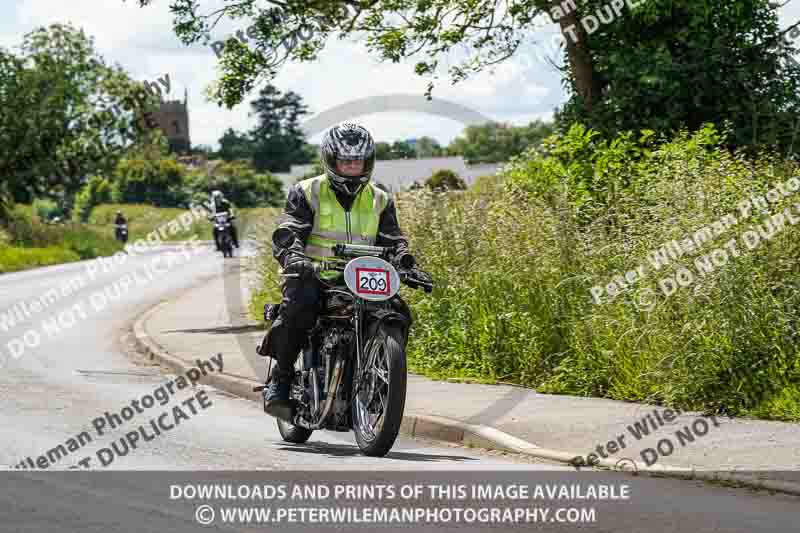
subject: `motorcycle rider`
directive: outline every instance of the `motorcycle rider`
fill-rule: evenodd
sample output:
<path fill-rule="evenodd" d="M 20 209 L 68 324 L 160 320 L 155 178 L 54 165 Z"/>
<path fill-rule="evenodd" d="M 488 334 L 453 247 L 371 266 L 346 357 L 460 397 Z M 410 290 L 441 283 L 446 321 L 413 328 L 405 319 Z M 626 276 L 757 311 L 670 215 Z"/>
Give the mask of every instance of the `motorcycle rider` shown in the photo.
<path fill-rule="evenodd" d="M 375 144 L 371 135 L 363 126 L 352 123 L 343 123 L 329 129 L 321 141 L 320 154 L 325 174 L 296 183 L 288 192 L 284 216 L 278 227 L 291 230 L 295 241 L 285 249 L 273 244 L 273 255 L 287 275 L 282 286 L 283 297 L 278 315 L 269 332 L 266 350 L 277 362 L 264 393 L 265 411 L 273 416 L 292 421 L 294 406 L 290 399 L 290 390 L 296 359 L 316 321 L 323 302 L 321 296 L 322 284 L 314 274 L 313 263 L 302 254 L 316 260 L 334 255 L 330 248 L 338 242 L 396 248 L 395 262 L 406 256 L 405 261 L 413 267 L 413 257 L 408 252 L 408 242 L 401 232 L 393 198 L 370 181 L 375 163 Z M 393 302 L 397 311 L 406 316 L 410 326 L 411 318 L 409 308 L 397 297 Z M 322 273 L 326 281 L 335 279 L 339 274 L 335 273 Z"/>
<path fill-rule="evenodd" d="M 127 226 L 127 221 L 123 214 L 121 210 L 117 210 L 114 222 L 115 228 L 115 235 L 118 240 L 120 239 L 121 226 Z"/>
<path fill-rule="evenodd" d="M 229 201 L 224 196 L 222 192 L 218 190 L 214 190 L 211 194 L 211 199 L 212 215 L 208 217 L 213 223 L 216 215 L 226 213 L 229 218 L 232 237 L 234 247 L 239 248 L 237 227 L 236 227 L 232 220 L 233 214 L 233 208 Z M 217 251 L 221 251 L 219 239 L 220 236 L 215 223 L 214 225 L 213 230 L 213 236 Z"/>

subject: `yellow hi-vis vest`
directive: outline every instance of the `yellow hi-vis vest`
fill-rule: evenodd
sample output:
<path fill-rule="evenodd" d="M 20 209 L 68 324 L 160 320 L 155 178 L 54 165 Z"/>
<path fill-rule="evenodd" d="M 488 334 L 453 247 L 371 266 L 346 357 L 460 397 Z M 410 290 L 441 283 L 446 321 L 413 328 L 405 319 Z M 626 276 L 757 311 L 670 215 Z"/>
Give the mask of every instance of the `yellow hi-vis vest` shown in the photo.
<path fill-rule="evenodd" d="M 345 211 L 337 199 L 325 175 L 300 181 L 301 188 L 314 213 L 313 227 L 305 248 L 306 255 L 316 260 L 322 260 L 333 256 L 332 246 L 339 243 L 371 245 L 375 244 L 379 226 L 380 215 L 389 203 L 389 195 L 371 183 L 362 189 L 355 199 L 349 212 Z M 337 276 L 336 272 L 322 274 L 329 279 Z"/>

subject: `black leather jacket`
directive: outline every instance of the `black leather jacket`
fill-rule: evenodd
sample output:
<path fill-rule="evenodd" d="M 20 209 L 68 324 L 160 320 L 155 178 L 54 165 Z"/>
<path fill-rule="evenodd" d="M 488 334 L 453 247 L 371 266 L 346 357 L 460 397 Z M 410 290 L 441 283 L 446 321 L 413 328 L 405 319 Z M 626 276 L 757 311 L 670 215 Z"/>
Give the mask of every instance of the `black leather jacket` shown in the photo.
<path fill-rule="evenodd" d="M 295 242 L 289 248 L 279 248 L 273 244 L 273 255 L 282 267 L 289 254 L 293 252 L 303 253 L 308 238 L 313 228 L 314 213 L 299 184 L 296 184 L 289 189 L 284 213 L 280 220 L 278 228 L 288 228 L 295 234 Z M 408 242 L 400 229 L 394 200 L 390 197 L 389 201 L 380 216 L 378 232 L 375 245 L 385 247 L 396 247 L 397 254 L 402 254 L 408 252 Z M 337 194 L 338 201 L 347 211 L 352 204 L 352 200 Z"/>

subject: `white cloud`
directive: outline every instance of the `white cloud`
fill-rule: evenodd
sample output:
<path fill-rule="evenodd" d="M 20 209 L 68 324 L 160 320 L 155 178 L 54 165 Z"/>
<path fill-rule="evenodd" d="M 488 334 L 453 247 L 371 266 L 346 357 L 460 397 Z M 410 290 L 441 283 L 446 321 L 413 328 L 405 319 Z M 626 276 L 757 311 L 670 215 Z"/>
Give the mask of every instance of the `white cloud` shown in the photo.
<path fill-rule="evenodd" d="M 169 73 L 172 84 L 170 98 L 183 98 L 184 88 L 188 90 L 193 144 L 215 144 L 225 128 L 248 129 L 251 125 L 249 100 L 230 111 L 205 101 L 203 91 L 216 77 L 216 58 L 210 47 L 199 44 L 184 46 L 173 33 L 168 0 L 161 0 L 146 8 L 139 8 L 135 0 L 72 0 L 61 2 L 50 0 L 4 0 L 0 12 L 0 45 L 17 46 L 25 33 L 40 25 L 70 21 L 86 30 L 95 40 L 98 50 L 108 61 L 121 64 L 136 80 L 151 80 Z M 549 118 L 554 108 L 566 99 L 558 72 L 543 62 L 545 56 L 557 58 L 562 54 L 552 40 L 557 28 L 552 25 L 536 31 L 535 42 L 525 45 L 512 59 L 496 67 L 493 72 L 482 72 L 459 84 L 451 85 L 446 73 L 438 80 L 433 96 L 462 104 L 497 120 L 524 123 L 533 118 Z M 316 63 L 287 64 L 274 82 L 280 89 L 298 92 L 314 114 L 349 101 L 369 96 L 398 93 L 423 95 L 428 81 L 413 74 L 414 60 L 396 64 L 379 62 L 361 45 L 332 38 Z M 417 113 L 395 112 L 360 117 L 379 139 L 392 140 L 430 135 L 446 143 L 461 132 L 463 126 L 451 120 Z M 784 27 L 800 17 L 800 6 L 789 3 L 781 12 L 781 22 Z M 226 22 L 213 32 L 217 38 L 223 38 L 244 26 Z M 458 61 L 456 55 L 443 62 L 443 68 Z"/>
<path fill-rule="evenodd" d="M 25 0 L 0 8 L 0 13 L 11 11 L 12 25 L 3 27 L 0 44 L 17 45 L 24 33 L 40 25 L 70 21 L 93 37 L 99 51 L 108 61 L 121 64 L 136 80 L 153 80 L 168 73 L 172 83 L 170 98 L 183 98 L 184 87 L 188 90 L 193 143 L 215 145 L 225 128 L 247 129 L 254 121 L 247 116 L 250 109 L 248 101 L 230 111 L 205 101 L 203 91 L 216 77 L 216 58 L 210 47 L 197 44 L 187 48 L 174 36 L 168 0 L 157 2 L 146 8 L 139 8 L 134 0 L 123 1 L 73 0 L 58 3 L 47 0 Z M 298 92 L 314 114 L 362 97 L 392 93 L 424 94 L 428 81 L 413 74 L 413 61 L 396 64 L 378 62 L 361 44 L 331 39 L 317 63 L 287 64 L 274 82 L 280 89 Z M 554 80 L 540 79 L 518 64 L 509 63 L 498 68 L 494 74 L 484 73 L 455 86 L 450 86 L 446 76 L 438 82 L 434 96 L 455 101 L 493 117 L 494 113 L 547 111 L 540 102 L 541 98 L 559 86 L 553 72 L 539 73 Z M 459 124 L 447 119 L 412 113 L 383 113 L 362 118 L 374 130 L 377 138 L 391 140 L 428 135 L 447 143 L 464 128 Z M 215 30 L 214 35 L 222 39 L 240 28 L 233 23 L 228 23 Z"/>

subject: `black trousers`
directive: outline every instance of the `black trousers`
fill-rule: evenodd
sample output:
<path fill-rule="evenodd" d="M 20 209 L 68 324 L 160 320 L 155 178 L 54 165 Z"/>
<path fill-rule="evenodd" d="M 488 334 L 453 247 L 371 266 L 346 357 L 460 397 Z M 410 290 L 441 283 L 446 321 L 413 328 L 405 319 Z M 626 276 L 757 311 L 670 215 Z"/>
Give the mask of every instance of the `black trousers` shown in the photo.
<path fill-rule="evenodd" d="M 323 285 L 318 279 L 312 277 L 307 279 L 291 278 L 286 278 L 283 287 L 283 296 L 279 313 L 269 332 L 269 343 L 272 355 L 276 360 L 280 370 L 288 371 L 293 369 L 297 356 L 304 347 L 307 341 L 309 333 L 314 326 L 324 303 Z M 411 314 L 407 304 L 397 295 L 392 301 L 395 310 L 407 318 L 407 323 L 411 325 Z"/>

